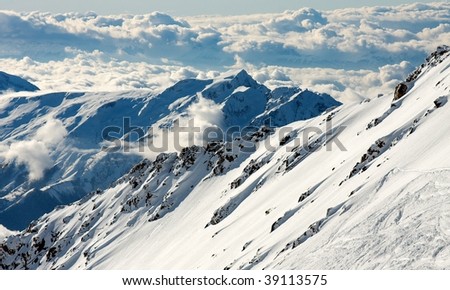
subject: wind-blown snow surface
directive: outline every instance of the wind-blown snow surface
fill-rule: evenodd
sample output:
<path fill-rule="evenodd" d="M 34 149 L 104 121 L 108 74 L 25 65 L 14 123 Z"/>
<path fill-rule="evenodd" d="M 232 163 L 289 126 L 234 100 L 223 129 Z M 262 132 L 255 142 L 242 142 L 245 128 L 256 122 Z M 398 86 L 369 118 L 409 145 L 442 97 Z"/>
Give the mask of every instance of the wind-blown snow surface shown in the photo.
<path fill-rule="evenodd" d="M 108 189 L 94 193 L 78 202 L 46 214 L 18 235 L 9 237 L 0 247 L 0 260 L 3 268 L 82 269 L 296 269 L 450 269 L 450 139 L 449 106 L 450 88 L 450 56 L 435 66 L 424 66 L 409 92 L 401 99 L 392 103 L 392 96 L 383 96 L 339 107 L 309 120 L 291 123 L 288 138 L 263 128 L 252 136 L 226 144 L 215 143 L 205 147 L 190 147 L 177 154 L 162 154 L 153 162 L 144 160 Z M 254 151 L 234 151 L 245 142 L 259 144 Z M 270 142 L 275 149 L 270 151 L 262 143 Z"/>
<path fill-rule="evenodd" d="M 160 152 L 149 149 L 147 141 L 142 147 L 132 141 L 142 140 L 149 127 L 154 127 L 154 135 L 162 135 L 162 128 L 172 127 L 176 120 L 194 119 L 194 125 L 199 127 L 218 126 L 225 130 L 230 127 L 259 126 L 271 117 L 273 126 L 282 126 L 297 120 L 304 120 L 318 115 L 327 109 L 341 104 L 326 94 L 320 94 L 294 87 L 282 87 L 271 90 L 255 81 L 243 70 L 236 74 L 223 78 L 204 80 L 189 79 L 181 81 L 161 92 L 151 91 L 131 91 L 107 93 L 88 93 L 6 94 L 0 100 L 0 223 L 11 229 L 23 229 L 34 219 L 51 210 L 57 205 L 70 203 L 99 188 L 105 188 L 124 174 L 144 156 L 153 158 Z M 181 145 L 187 146 L 188 138 L 181 134 Z M 110 138 L 122 139 L 122 149 Z M 118 129 L 107 134 L 103 130 L 109 127 Z M 165 150 L 176 151 L 175 146 L 168 146 Z M 196 144 L 204 139 L 196 135 Z M 157 141 L 154 145 L 160 147 Z"/>

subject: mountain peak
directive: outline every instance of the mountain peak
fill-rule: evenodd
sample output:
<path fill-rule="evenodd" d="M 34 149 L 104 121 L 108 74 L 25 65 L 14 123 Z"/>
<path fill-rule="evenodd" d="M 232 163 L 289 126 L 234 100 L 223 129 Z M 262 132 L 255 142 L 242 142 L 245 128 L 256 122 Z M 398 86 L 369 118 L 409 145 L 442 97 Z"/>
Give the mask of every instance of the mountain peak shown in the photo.
<path fill-rule="evenodd" d="M 235 78 L 252 78 L 245 69 L 241 69 L 235 76 Z"/>
<path fill-rule="evenodd" d="M 270 90 L 255 80 L 243 69 L 237 73 L 223 78 L 217 79 L 208 87 L 202 92 L 203 96 L 216 102 L 222 102 L 226 98 L 231 95 L 234 91 L 240 87 L 252 88 L 262 92 L 262 94 L 265 94 Z"/>
<path fill-rule="evenodd" d="M 114 93 L 93 93 L 71 94 L 61 93 L 30 96 L 12 96 L 12 101 L 3 107 L 2 128 L 0 136 L 6 144 L 30 144 L 48 114 L 53 116 L 65 126 L 68 132 L 65 142 L 47 156 L 43 154 L 50 164 L 64 164 L 42 170 L 42 177 L 39 181 L 39 186 L 28 182 L 29 164 L 34 164 L 34 159 L 26 157 L 24 166 L 16 158 L 3 167 L 0 153 L 0 198 L 8 195 L 8 199 L 0 199 L 0 223 L 13 230 L 21 230 L 32 220 L 62 203 L 70 203 L 98 188 L 104 188 L 116 180 L 141 159 L 142 155 L 122 151 L 121 145 L 109 141 L 116 137 L 101 135 L 105 128 L 121 128 L 118 138 L 127 138 L 130 144 L 144 137 L 146 132 L 145 128 L 173 128 L 176 120 L 196 119 L 196 124 L 206 124 L 227 129 L 237 125 L 242 128 L 252 125 L 260 125 L 268 118 L 276 118 L 275 124 L 280 126 L 315 115 L 319 115 L 331 105 L 318 95 L 314 99 L 318 101 L 314 104 L 300 101 L 301 97 L 291 98 L 301 89 L 287 90 L 278 90 L 276 94 L 271 94 L 271 90 L 253 80 L 245 70 L 231 72 L 232 77 L 205 80 L 191 79 L 183 80 L 157 94 L 149 94 L 140 92 Z M 15 118 L 14 113 L 29 107 L 35 108 L 24 112 L 22 118 Z M 16 152 L 13 145 L 6 148 L 12 156 L 20 156 L 21 152 Z M 46 207 L 30 206 L 37 200 Z M 70 180 L 59 182 L 61 176 L 71 176 Z M 145 151 L 160 150 L 145 146 Z M 88 165 L 94 157 L 96 166 Z M 100 148 L 105 148 L 109 152 L 104 155 Z M 20 195 L 28 190 L 34 194 Z M 24 211 L 28 212 L 26 216 L 19 214 Z M 50 151 L 48 146 L 41 151 Z M 89 106 L 89 110 L 79 109 Z M 76 97 L 76 103 L 70 100 Z M 15 131 L 18 126 L 21 130 Z"/>
<path fill-rule="evenodd" d="M 224 78 L 226 79 L 230 79 L 233 84 L 238 86 L 253 87 L 259 87 L 260 85 L 257 81 L 253 79 L 253 78 L 245 69 L 241 69 L 239 72 L 234 75 Z"/>
<path fill-rule="evenodd" d="M 35 91 L 39 90 L 39 88 L 22 78 L 0 71 L 0 92 L 3 91 L 16 91 L 14 92 L 23 91 Z"/>
<path fill-rule="evenodd" d="M 245 77 L 251 77 L 245 69 L 241 69 L 239 70 L 233 71 L 237 73 L 234 73 L 224 78 L 227 79 L 233 79 L 240 76 Z"/>

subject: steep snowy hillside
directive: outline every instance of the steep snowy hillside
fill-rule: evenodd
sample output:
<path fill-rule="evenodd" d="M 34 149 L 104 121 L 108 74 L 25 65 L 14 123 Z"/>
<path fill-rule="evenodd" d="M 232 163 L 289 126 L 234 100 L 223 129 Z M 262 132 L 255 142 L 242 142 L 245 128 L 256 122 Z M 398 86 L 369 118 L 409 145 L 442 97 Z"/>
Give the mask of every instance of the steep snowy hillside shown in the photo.
<path fill-rule="evenodd" d="M 4 227 L 5 226 L 0 225 L 0 240 L 2 240 L 8 236 L 14 234 L 16 233 L 10 231 Z"/>
<path fill-rule="evenodd" d="M 229 143 L 214 142 L 205 147 L 192 146 L 179 153 L 160 154 L 154 162 L 143 160 L 108 189 L 95 192 L 75 203 L 57 209 L 41 217 L 21 233 L 7 238 L 0 246 L 0 265 L 5 269 L 266 269 L 315 269 L 319 268 L 334 269 L 450 269 L 450 125 L 448 118 L 450 111 L 450 53 L 447 49 L 431 57 L 418 74 L 405 96 L 393 102 L 390 95 L 332 109 L 315 118 L 295 122 L 274 131 L 266 127 Z M 281 119 L 288 114 L 272 113 Z"/>
<path fill-rule="evenodd" d="M 11 75 L 4 72 L 0 71 L 0 94 L 4 91 L 12 91 L 16 92 L 23 91 L 35 91 L 39 90 L 39 88 L 27 81 L 17 76 Z"/>
<path fill-rule="evenodd" d="M 184 80 L 160 93 L 138 91 L 113 93 L 91 93 L 11 94 L 3 96 L 0 100 L 0 194 L 0 223 L 11 229 L 23 229 L 34 219 L 51 210 L 57 205 L 68 204 L 99 188 L 106 188 L 150 152 L 138 152 L 139 146 L 126 152 L 117 147 L 117 140 L 126 149 L 134 146 L 132 141 L 142 141 L 148 127 L 163 128 L 172 127 L 176 120 L 194 117 L 197 126 L 214 125 L 225 128 L 236 126 L 243 127 L 264 124 L 266 119 L 273 116 L 274 125 L 280 126 L 294 121 L 307 119 L 320 114 L 325 110 L 341 104 L 328 95 L 315 93 L 297 88 L 279 88 L 271 90 L 255 81 L 243 70 L 235 75 L 212 80 Z M 117 129 L 103 136 L 106 127 Z M 105 146 L 109 147 L 107 151 L 101 149 Z"/>

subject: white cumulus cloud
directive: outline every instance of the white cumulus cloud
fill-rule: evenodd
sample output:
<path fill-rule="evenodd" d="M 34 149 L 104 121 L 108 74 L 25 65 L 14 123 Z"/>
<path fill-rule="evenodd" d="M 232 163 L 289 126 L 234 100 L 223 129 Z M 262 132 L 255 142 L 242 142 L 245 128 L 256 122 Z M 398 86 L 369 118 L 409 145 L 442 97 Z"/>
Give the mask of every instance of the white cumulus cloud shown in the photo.
<path fill-rule="evenodd" d="M 375 94 L 374 90 L 386 92 L 398 81 L 405 77 L 411 68 L 422 63 L 426 55 L 442 44 L 450 44 L 450 3 L 436 2 L 427 4 L 411 4 L 398 6 L 353 8 L 328 11 L 322 11 L 306 8 L 282 13 L 253 15 L 186 17 L 182 19 L 159 12 L 141 15 L 98 15 L 92 12 L 56 14 L 38 12 L 20 13 L 9 11 L 0 11 L 0 58 L 3 71 L 23 77 L 34 83 L 43 90 L 78 91 L 102 91 L 164 88 L 184 78 L 211 78 L 229 69 L 244 68 L 252 72 L 256 79 L 270 86 L 285 84 L 299 85 L 329 93 L 342 100 L 358 99 Z"/>
<path fill-rule="evenodd" d="M 41 179 L 44 176 L 45 170 L 50 169 L 54 164 L 50 152 L 52 148 L 62 141 L 67 134 L 67 132 L 61 121 L 53 119 L 48 119 L 46 123 L 39 128 L 34 136 L 29 140 L 22 140 L 11 143 L 8 147 L 4 145 L 0 147 L 0 156 L 7 162 L 15 162 L 18 164 L 25 165 L 28 169 L 30 181 Z"/>

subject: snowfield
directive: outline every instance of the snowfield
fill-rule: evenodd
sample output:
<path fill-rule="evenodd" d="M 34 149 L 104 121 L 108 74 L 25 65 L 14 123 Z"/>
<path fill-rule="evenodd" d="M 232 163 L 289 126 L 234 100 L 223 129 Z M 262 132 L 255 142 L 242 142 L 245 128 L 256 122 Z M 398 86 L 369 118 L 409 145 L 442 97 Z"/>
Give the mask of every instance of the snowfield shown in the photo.
<path fill-rule="evenodd" d="M 263 126 L 251 135 L 225 143 L 212 142 L 205 146 L 191 146 L 179 152 L 159 154 L 153 161 L 145 159 L 105 190 L 98 190 L 67 206 L 62 206 L 32 222 L 24 231 L 7 237 L 0 245 L 0 266 L 5 269 L 450 269 L 450 123 L 448 119 L 450 112 L 450 53 L 448 47 L 435 52 L 408 82 L 408 93 L 394 103 L 391 95 L 383 95 L 339 106 L 325 106 L 317 116 L 299 121 L 298 115 L 288 115 L 284 105 L 268 102 L 258 115 L 254 99 L 265 89 L 245 76 L 248 89 L 242 88 L 241 73 L 234 78 L 238 83 L 228 93 L 208 95 L 223 107 L 218 112 L 227 112 L 226 107 L 234 108 L 229 115 L 238 123 L 255 123 L 259 114 L 271 115 L 271 108 L 278 108 L 273 114 L 279 122 L 275 131 Z M 205 98 L 210 88 L 216 90 L 231 78 L 213 82 L 200 90 Z M 295 92 L 296 98 L 280 98 L 290 109 L 303 98 Z M 243 104 L 233 104 L 237 99 L 249 105 L 248 110 L 239 110 Z M 244 152 L 238 149 L 253 143 L 255 148 Z M 247 117 L 235 112 L 252 112 Z M 269 141 L 274 150 L 266 148 Z"/>

